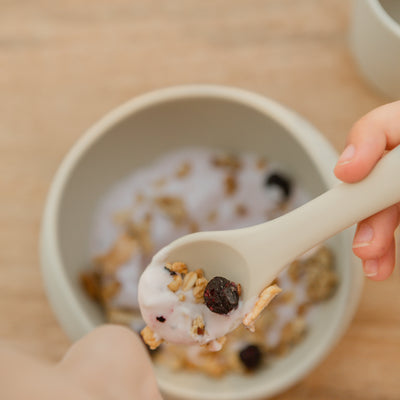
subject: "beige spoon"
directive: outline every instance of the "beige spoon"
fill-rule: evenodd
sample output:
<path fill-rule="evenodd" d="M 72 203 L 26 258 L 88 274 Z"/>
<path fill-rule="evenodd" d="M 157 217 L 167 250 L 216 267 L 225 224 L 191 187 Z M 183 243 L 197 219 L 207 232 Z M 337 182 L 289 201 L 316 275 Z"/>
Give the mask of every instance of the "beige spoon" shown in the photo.
<path fill-rule="evenodd" d="M 209 279 L 215 276 L 221 276 L 240 284 L 243 289 L 243 301 L 256 296 L 277 277 L 281 270 L 297 257 L 313 247 L 354 224 L 400 201 L 400 145 L 382 158 L 371 173 L 361 182 L 350 184 L 341 183 L 332 189 L 293 211 L 269 222 L 246 228 L 224 231 L 194 233 L 176 240 L 161 250 L 154 258 L 168 262 L 183 261 L 191 268 L 202 268 Z"/>

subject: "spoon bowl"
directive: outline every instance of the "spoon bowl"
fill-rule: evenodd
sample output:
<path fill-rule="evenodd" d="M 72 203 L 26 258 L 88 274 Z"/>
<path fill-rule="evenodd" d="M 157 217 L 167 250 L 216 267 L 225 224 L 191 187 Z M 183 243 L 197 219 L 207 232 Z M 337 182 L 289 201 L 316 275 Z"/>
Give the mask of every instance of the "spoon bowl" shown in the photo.
<path fill-rule="evenodd" d="M 188 265 L 192 271 L 201 267 L 208 279 L 217 276 L 224 277 L 236 283 L 249 282 L 251 270 L 242 254 L 235 249 L 231 242 L 235 236 L 240 235 L 242 230 L 223 231 L 203 232 L 194 233 L 184 236 L 174 241 L 156 254 L 155 258 L 172 262 L 177 261 L 181 261 Z"/>

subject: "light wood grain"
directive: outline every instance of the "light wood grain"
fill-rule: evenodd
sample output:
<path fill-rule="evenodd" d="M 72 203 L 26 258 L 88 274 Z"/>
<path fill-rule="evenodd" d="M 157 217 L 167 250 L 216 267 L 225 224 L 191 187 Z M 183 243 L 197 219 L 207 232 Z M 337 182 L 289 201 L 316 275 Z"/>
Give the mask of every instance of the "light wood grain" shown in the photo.
<path fill-rule="evenodd" d="M 347 42 L 350 2 L 346 0 L 112 0 L 44 0 L 26 1 L 0 0 L 0 316 L 0 337 L 44 358 L 57 360 L 67 348 L 69 342 L 57 323 L 46 300 L 41 279 L 37 249 L 40 220 L 46 195 L 52 176 L 65 153 L 86 128 L 107 111 L 137 94 L 164 86 L 187 83 L 213 83 L 235 85 L 267 95 L 294 109 L 315 124 L 338 150 L 343 147 L 346 134 L 354 121 L 369 110 L 387 101 L 361 79 L 349 53 Z M 359 310 L 348 332 L 328 358 L 308 377 L 294 388 L 275 399 L 372 400 L 398 400 L 400 396 L 399 362 L 400 358 L 400 283 L 397 272 L 385 283 L 367 282 Z"/>

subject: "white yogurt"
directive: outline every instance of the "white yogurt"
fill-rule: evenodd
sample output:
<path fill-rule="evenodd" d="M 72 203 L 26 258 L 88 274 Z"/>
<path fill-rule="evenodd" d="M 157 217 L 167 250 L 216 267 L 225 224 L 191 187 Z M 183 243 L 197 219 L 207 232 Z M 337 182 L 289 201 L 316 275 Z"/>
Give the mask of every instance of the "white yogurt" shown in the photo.
<path fill-rule="evenodd" d="M 143 319 L 159 338 L 171 343 L 182 344 L 205 344 L 222 337 L 238 327 L 247 313 L 253 308 L 256 299 L 248 300 L 244 303 L 240 300 L 237 308 L 224 315 L 213 312 L 203 303 L 196 303 L 192 290 L 172 292 L 167 286 L 173 279 L 168 270 L 164 269 L 165 261 L 162 254 L 153 258 L 152 263 L 144 270 L 139 283 L 139 304 Z M 192 323 L 197 317 L 201 317 L 205 327 L 204 333 L 198 334 L 192 331 Z M 185 295 L 185 301 L 178 300 L 180 293 Z"/>

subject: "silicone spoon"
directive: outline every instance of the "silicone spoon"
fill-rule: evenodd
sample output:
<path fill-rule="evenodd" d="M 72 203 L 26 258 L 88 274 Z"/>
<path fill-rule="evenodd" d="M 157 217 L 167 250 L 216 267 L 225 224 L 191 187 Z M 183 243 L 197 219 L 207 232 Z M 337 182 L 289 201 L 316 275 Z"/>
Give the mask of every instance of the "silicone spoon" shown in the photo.
<path fill-rule="evenodd" d="M 220 276 L 241 284 L 243 301 L 254 298 L 277 277 L 281 270 L 297 257 L 346 228 L 400 201 L 400 145 L 383 157 L 367 177 L 360 182 L 351 184 L 341 183 L 302 206 L 274 220 L 251 227 L 234 230 L 210 232 L 201 232 L 188 235 L 176 240 L 158 252 L 154 257 L 151 265 L 180 261 L 186 263 L 190 269 L 203 268 L 206 278 Z M 141 293 L 139 283 L 139 297 L 153 295 L 150 293 Z"/>

